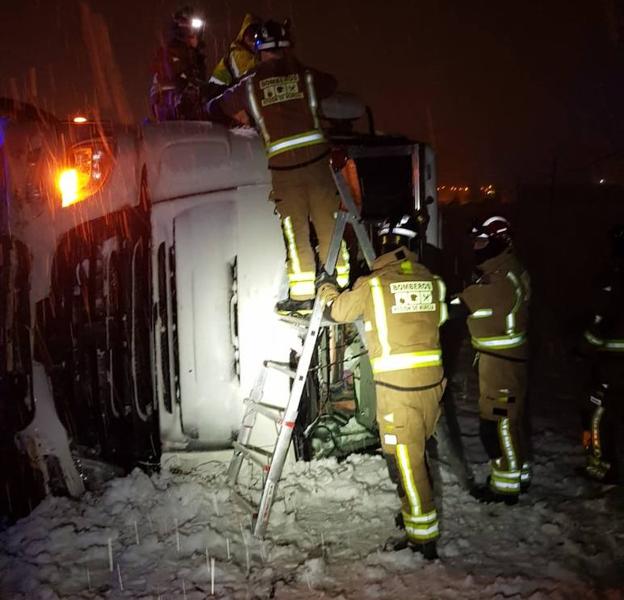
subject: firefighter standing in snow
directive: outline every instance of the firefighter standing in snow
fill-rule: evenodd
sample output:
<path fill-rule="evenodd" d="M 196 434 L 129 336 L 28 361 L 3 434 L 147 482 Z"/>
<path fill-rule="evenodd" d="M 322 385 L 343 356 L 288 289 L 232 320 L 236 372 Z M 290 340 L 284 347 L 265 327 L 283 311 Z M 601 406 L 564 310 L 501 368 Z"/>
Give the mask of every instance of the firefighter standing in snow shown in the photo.
<path fill-rule="evenodd" d="M 612 254 L 611 271 L 601 290 L 592 324 L 584 333 L 584 349 L 594 355 L 596 362 L 596 389 L 590 397 L 591 405 L 590 410 L 585 410 L 585 447 L 587 455 L 586 473 L 592 478 L 605 483 L 624 483 L 624 282 L 624 226 L 618 225 L 611 230 Z"/>
<path fill-rule="evenodd" d="M 157 121 L 176 120 L 200 120 L 204 117 L 203 102 L 206 92 L 206 74 L 205 57 L 203 53 L 203 37 L 204 21 L 189 7 L 184 7 L 176 12 L 173 17 L 167 45 L 159 49 L 155 62 L 150 95 L 150 103 L 154 117 Z"/>
<path fill-rule="evenodd" d="M 491 469 L 488 484 L 474 489 L 472 494 L 483 502 L 503 501 L 511 505 L 517 501 L 521 488 L 521 479 L 528 479 L 528 465 L 524 464 L 525 456 L 525 433 L 523 427 L 523 414 L 527 385 L 527 333 L 530 284 L 528 275 L 513 252 L 508 221 L 502 217 L 490 217 L 473 230 L 476 262 L 481 275 L 477 282 L 464 290 L 459 297 L 469 309 L 468 325 L 473 347 L 477 352 L 479 383 L 480 438 L 490 459 Z"/>
<path fill-rule="evenodd" d="M 289 311 L 310 309 L 315 293 L 316 268 L 314 251 L 310 243 L 309 218 L 312 222 L 319 242 L 319 258 L 324 265 L 334 228 L 334 214 L 338 209 L 339 201 L 326 158 L 329 152 L 329 146 L 320 125 L 317 111 L 319 101 L 335 92 L 336 82 L 333 77 L 302 65 L 292 54 L 289 33 L 283 25 L 270 21 L 262 25 L 256 36 L 255 48 L 259 52 L 260 63 L 248 76 L 209 103 L 208 108 L 211 117 L 217 119 L 232 118 L 243 109 L 249 114 L 264 141 L 272 175 L 273 195 L 280 216 L 287 244 L 290 298 L 278 304 L 278 310 Z M 339 259 L 337 268 L 339 280 L 345 285 L 349 277 L 344 253 Z"/>
<path fill-rule="evenodd" d="M 219 62 L 216 66 L 209 81 L 213 90 L 210 94 L 215 95 L 224 91 L 224 89 L 235 84 L 257 64 L 256 57 L 254 50 L 255 36 L 261 24 L 260 20 L 249 12 L 244 18 L 241 28 L 237 36 L 230 46 L 227 54 Z"/>
<path fill-rule="evenodd" d="M 429 558 L 435 558 L 435 540 L 439 534 L 438 520 L 425 458 L 425 442 L 434 432 L 440 413 L 440 403 L 446 383 L 443 372 L 438 328 L 446 320 L 445 287 L 442 280 L 428 271 L 405 245 L 417 237 L 417 225 L 413 219 L 405 217 L 398 222 L 380 229 L 383 255 L 375 260 L 371 275 L 358 278 L 351 291 L 340 292 L 332 282 L 321 283 L 319 293 L 329 306 L 332 319 L 342 323 L 364 318 L 367 343 L 376 385 L 377 403 L 377 418 L 383 450 L 387 460 L 391 479 L 396 483 L 402 506 L 402 518 L 409 544 Z"/>

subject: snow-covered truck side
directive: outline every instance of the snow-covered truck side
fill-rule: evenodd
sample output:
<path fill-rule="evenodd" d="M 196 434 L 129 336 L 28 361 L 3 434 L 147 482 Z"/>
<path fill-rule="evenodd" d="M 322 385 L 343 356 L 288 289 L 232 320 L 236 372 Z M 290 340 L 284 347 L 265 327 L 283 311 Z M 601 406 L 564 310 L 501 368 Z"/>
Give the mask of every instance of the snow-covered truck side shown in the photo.
<path fill-rule="evenodd" d="M 0 343 L 2 406 L 24 407 L 25 417 L 2 432 L 7 444 L 13 435 L 41 474 L 46 492 L 59 481 L 75 495 L 84 487 L 78 463 L 92 458 L 127 467 L 157 465 L 162 451 L 229 449 L 241 418 L 244 398 L 250 393 L 265 359 L 288 362 L 300 342 L 296 332 L 274 314 L 274 303 L 287 295 L 285 251 L 278 217 L 269 199 L 270 177 L 260 140 L 250 129 L 229 130 L 219 124 L 192 122 L 149 123 L 135 129 L 98 121 L 60 122 L 26 106 L 6 101 L 2 123 L 3 183 L 6 201 L 1 217 L 3 253 L 0 277 L 0 305 L 5 316 Z M 334 141 L 350 155 L 346 168 L 373 221 L 398 202 L 413 210 L 435 198 L 435 163 L 430 147 L 400 138 L 348 135 Z M 287 376 L 271 373 L 264 395 L 273 405 L 285 405 L 290 388 Z M 337 374 L 318 368 L 312 387 L 330 388 Z M 370 444 L 376 441 L 370 405 L 360 422 Z M 270 445 L 275 435 L 273 422 L 258 430 L 256 443 Z M 439 240 L 436 204 L 430 206 L 429 241 Z M 335 353 L 336 340 L 329 337 L 322 352 Z M 319 428 L 321 445 L 329 424 L 326 419 Z M 343 417 L 334 412 L 332 427 L 340 428 Z M 358 396 L 374 398 L 374 391 L 360 389 Z M 355 368 L 367 359 L 361 357 L 350 365 Z M 317 414 L 310 410 L 305 425 Z"/>
<path fill-rule="evenodd" d="M 80 493 L 82 484 L 68 450 L 66 430 L 80 455 L 101 459 L 127 467 L 158 462 L 161 450 L 227 448 L 240 422 L 242 401 L 267 355 L 288 361 L 292 335 L 287 326 L 278 322 L 272 307 L 284 290 L 284 251 L 278 219 L 268 201 L 268 176 L 262 147 L 254 134 L 232 132 L 212 123 L 168 123 L 135 130 L 99 123 L 49 123 L 8 116 L 3 125 L 8 200 L 2 241 L 9 250 L 3 263 L 3 307 L 12 314 L 27 303 L 29 315 L 22 317 L 22 330 L 29 333 L 22 350 L 33 358 L 23 369 L 26 383 L 1 402 L 33 408 L 29 425 L 16 436 L 48 481 L 51 469 L 67 482 L 71 493 Z M 6 318 L 2 348 L 4 380 L 16 370 L 7 357 L 15 354 L 15 329 Z M 275 378 L 267 390 L 278 404 L 288 396 L 288 380 Z M 15 283 L 25 275 L 29 286 L 17 300 Z"/>

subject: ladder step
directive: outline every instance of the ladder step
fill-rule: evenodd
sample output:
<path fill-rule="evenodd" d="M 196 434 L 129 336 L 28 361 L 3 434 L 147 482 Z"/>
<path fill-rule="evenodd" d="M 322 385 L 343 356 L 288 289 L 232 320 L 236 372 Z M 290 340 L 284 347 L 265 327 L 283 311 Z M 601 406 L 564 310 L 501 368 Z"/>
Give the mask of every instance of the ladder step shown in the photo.
<path fill-rule="evenodd" d="M 285 407 L 274 405 L 263 402 L 256 402 L 255 404 L 272 410 L 282 412 L 282 414 L 285 410 Z"/>
<path fill-rule="evenodd" d="M 267 404 L 254 402 L 250 400 L 246 400 L 248 405 L 253 405 L 253 410 L 257 413 L 261 414 L 266 417 L 274 421 L 278 424 L 282 422 L 284 408 L 282 408 Z"/>
<path fill-rule="evenodd" d="M 252 516 L 257 516 L 257 507 L 240 493 L 237 489 L 231 489 L 232 499 L 244 510 L 252 514 Z"/>
<path fill-rule="evenodd" d="M 310 318 L 303 316 L 280 314 L 279 317 L 280 320 L 303 329 L 308 329 L 310 322 Z M 324 327 L 336 325 L 337 323 L 331 320 L 327 319 L 322 319 L 320 323 L 319 327 Z"/>
<path fill-rule="evenodd" d="M 291 368 L 290 363 L 270 360 L 267 360 L 263 363 L 265 367 L 274 369 L 280 372 L 284 373 L 288 375 L 292 378 L 294 378 L 297 372 Z"/>
<path fill-rule="evenodd" d="M 248 445 L 244 445 L 234 440 L 233 444 L 234 450 L 244 454 L 251 460 L 265 470 L 268 466 L 267 461 L 273 458 L 273 453 L 259 447 Z M 265 457 L 264 459 L 260 458 L 258 455 Z"/>

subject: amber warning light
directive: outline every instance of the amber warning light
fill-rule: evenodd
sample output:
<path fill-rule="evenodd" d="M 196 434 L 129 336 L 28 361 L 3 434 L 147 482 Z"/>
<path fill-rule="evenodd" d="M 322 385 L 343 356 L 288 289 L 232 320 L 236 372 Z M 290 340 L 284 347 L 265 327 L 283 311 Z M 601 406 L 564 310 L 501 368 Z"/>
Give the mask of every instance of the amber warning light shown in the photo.
<path fill-rule="evenodd" d="M 91 197 L 101 189 L 110 175 L 113 165 L 111 155 L 109 151 L 110 141 L 106 148 L 101 140 L 90 140 L 75 145 L 68 152 L 65 163 L 66 167 L 59 171 L 56 180 L 56 185 L 61 197 L 61 207 L 68 207 Z"/>
<path fill-rule="evenodd" d="M 57 181 L 57 186 L 61 194 L 62 204 L 63 207 L 70 206 L 78 201 L 79 182 L 78 171 L 72 168 L 73 169 L 65 169 L 60 172 Z"/>

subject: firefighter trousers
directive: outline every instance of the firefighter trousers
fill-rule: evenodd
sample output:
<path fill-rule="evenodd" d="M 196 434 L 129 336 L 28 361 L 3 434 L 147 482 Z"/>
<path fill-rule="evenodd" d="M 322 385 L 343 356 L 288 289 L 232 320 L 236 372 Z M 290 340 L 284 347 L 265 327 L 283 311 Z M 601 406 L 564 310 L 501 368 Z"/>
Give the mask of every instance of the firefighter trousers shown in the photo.
<path fill-rule="evenodd" d="M 490 487 L 496 492 L 502 494 L 519 494 L 521 481 L 528 477 L 528 465 L 525 461 L 526 447 L 526 434 L 524 424 L 524 408 L 527 384 L 527 363 L 513 361 L 486 354 L 480 353 L 478 359 L 479 388 L 480 436 L 484 447 L 490 459 Z"/>
<path fill-rule="evenodd" d="M 378 383 L 376 387 L 377 401 L 377 419 L 382 447 L 387 462 L 390 477 L 397 487 L 405 529 L 409 540 L 416 543 L 422 543 L 439 537 L 439 528 L 437 514 L 433 500 L 431 482 L 426 463 L 425 446 L 426 440 L 432 436 L 441 413 L 440 402 L 446 384 L 445 380 L 434 388 L 421 391 L 401 391 L 386 387 Z"/>
<path fill-rule="evenodd" d="M 319 258 L 321 264 L 325 264 L 335 224 L 335 214 L 339 207 L 339 199 L 327 160 L 322 159 L 309 165 L 290 170 L 272 170 L 273 199 L 280 217 L 287 246 L 290 297 L 295 300 L 307 300 L 315 297 L 316 262 L 314 251 L 311 245 L 309 221 L 311 220 L 318 240 Z M 348 259 L 344 242 L 342 242 L 336 269 L 339 284 L 343 286 L 348 285 Z"/>
<path fill-rule="evenodd" d="M 607 384 L 597 386 L 597 391 L 589 395 L 589 404 L 583 412 L 583 427 L 587 434 L 584 444 L 587 455 L 586 471 L 589 476 L 605 483 L 624 484 L 624 384 L 620 381 L 615 380 Z"/>

